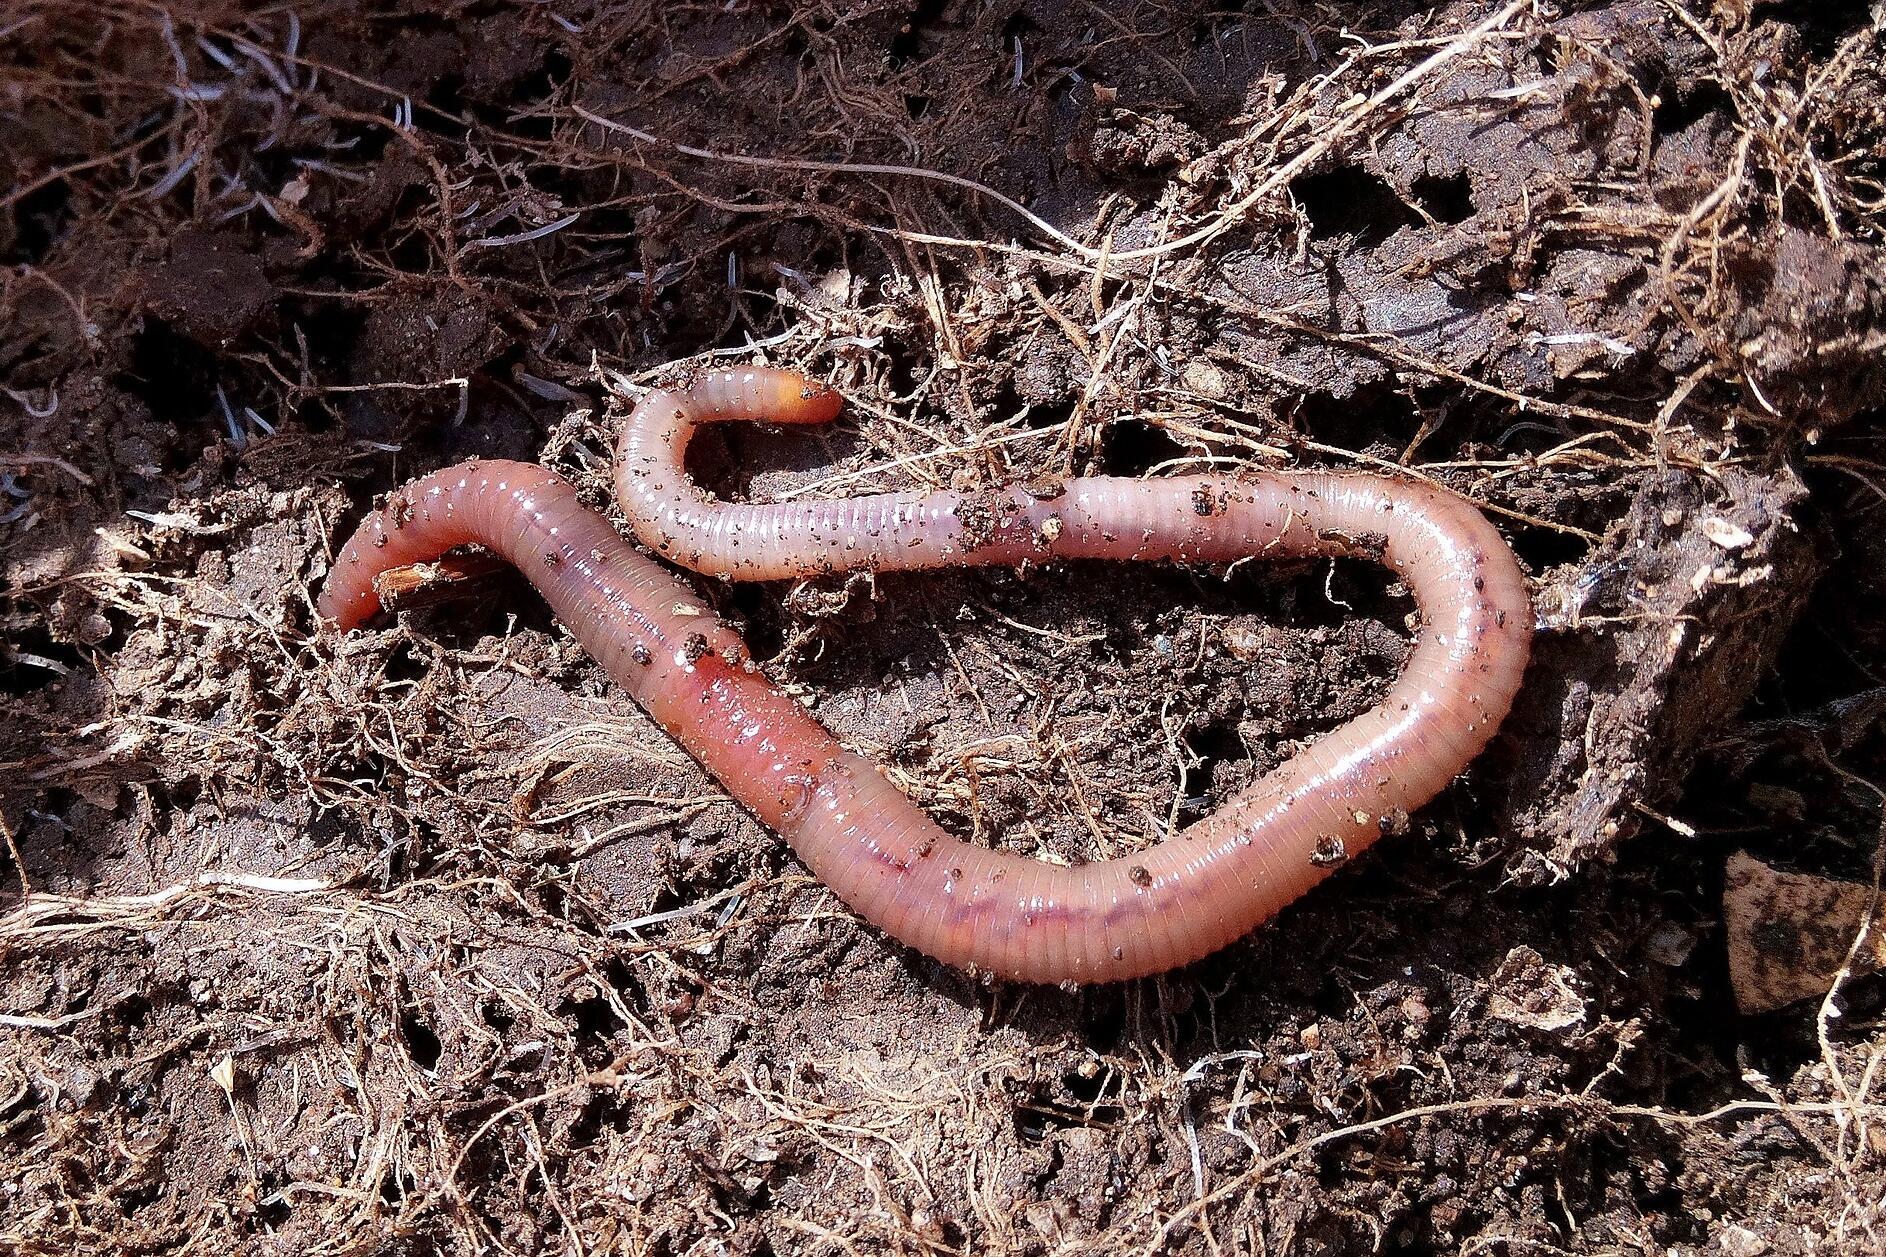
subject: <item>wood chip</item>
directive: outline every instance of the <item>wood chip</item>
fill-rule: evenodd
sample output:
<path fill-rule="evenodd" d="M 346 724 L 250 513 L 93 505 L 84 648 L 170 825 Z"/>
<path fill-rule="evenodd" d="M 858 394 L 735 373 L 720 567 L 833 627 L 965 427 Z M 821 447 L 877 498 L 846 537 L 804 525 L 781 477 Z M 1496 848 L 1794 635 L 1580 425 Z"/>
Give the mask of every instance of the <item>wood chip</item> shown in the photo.
<path fill-rule="evenodd" d="M 464 596 L 473 582 L 482 580 L 507 567 L 505 561 L 488 551 L 448 552 L 437 560 L 388 569 L 375 578 L 374 589 L 384 607 L 391 612 L 406 611 L 448 602 Z"/>
<path fill-rule="evenodd" d="M 1700 526 L 1703 533 L 1713 543 L 1727 550 L 1738 550 L 1751 545 L 1755 538 L 1749 531 L 1720 516 L 1711 516 L 1703 519 Z"/>
<path fill-rule="evenodd" d="M 1726 865 L 1724 908 L 1730 978 L 1738 1005 L 1743 1014 L 1762 1014 L 1801 1000 L 1823 998 L 1828 991 L 1866 917 L 1874 895 L 1870 886 L 1778 870 L 1746 853 L 1736 852 Z M 1886 967 L 1886 934 L 1876 925 L 1854 962 L 1854 973 L 1867 973 Z"/>
<path fill-rule="evenodd" d="M 1575 987 L 1576 979 L 1568 968 L 1548 962 L 1537 950 L 1521 944 L 1510 951 L 1492 976 L 1487 1008 L 1491 1016 L 1528 1029 L 1552 1034 L 1581 1029 L 1587 1020 L 1587 1002 Z"/>

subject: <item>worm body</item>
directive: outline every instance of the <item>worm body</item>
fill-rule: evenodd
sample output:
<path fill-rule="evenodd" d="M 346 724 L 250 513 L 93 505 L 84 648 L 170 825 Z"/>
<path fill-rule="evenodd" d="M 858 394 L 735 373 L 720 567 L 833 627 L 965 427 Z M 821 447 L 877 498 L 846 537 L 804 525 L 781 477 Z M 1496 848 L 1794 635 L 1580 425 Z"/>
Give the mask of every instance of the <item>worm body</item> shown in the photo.
<path fill-rule="evenodd" d="M 1066 868 L 955 840 L 755 670 L 739 637 L 666 571 L 629 547 L 553 473 L 527 464 L 472 462 L 413 483 L 361 524 L 321 593 L 320 614 L 346 629 L 376 611 L 373 576 L 471 541 L 488 546 L 525 571 L 580 641 L 655 718 L 853 909 L 894 937 L 945 962 L 1030 982 L 1105 982 L 1162 971 L 1201 958 L 1249 932 L 1433 798 L 1487 743 L 1510 706 L 1528 659 L 1531 608 L 1520 567 L 1496 530 L 1466 501 L 1426 485 L 1361 474 L 1278 473 L 1144 480 L 1098 477 L 972 493 L 891 494 L 773 506 L 720 503 L 701 494 L 682 468 L 694 424 L 729 419 L 822 423 L 837 414 L 837 395 L 790 372 L 756 369 L 711 373 L 688 389 L 651 393 L 625 424 L 617 453 L 617 492 L 642 542 L 684 566 L 741 579 L 775 579 L 862 568 L 893 570 L 1075 558 L 1201 561 L 1348 555 L 1384 562 L 1411 587 L 1425 619 L 1408 666 L 1379 705 L 1329 734 L 1177 836 L 1138 855 Z"/>

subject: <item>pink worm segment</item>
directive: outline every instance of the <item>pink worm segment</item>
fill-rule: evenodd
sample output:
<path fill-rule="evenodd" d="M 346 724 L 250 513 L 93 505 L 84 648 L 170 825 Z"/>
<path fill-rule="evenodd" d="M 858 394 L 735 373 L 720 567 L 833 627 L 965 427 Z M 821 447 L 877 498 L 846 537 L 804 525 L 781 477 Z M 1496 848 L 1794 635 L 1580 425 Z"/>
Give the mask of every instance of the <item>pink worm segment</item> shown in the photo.
<path fill-rule="evenodd" d="M 528 464 L 473 461 L 414 482 L 363 522 L 321 592 L 319 612 L 345 630 L 377 611 L 376 574 L 476 541 L 521 567 L 580 641 L 637 701 L 852 908 L 887 933 L 941 960 L 1022 981 L 1099 983 L 1160 972 L 1205 956 L 1249 932 L 1323 879 L 1335 864 L 1397 829 L 1484 748 L 1508 710 L 1526 665 L 1532 614 L 1522 572 L 1502 538 L 1467 501 L 1426 485 L 1362 474 L 1274 473 L 1139 480 L 1089 476 L 1037 491 L 906 493 L 770 506 L 715 503 L 693 486 L 681 463 L 694 424 L 734 418 L 817 424 L 836 416 L 837 394 L 794 373 L 760 368 L 708 374 L 686 389 L 653 392 L 632 413 L 618 445 L 617 494 L 641 541 L 687 567 L 741 579 L 778 579 L 851 569 L 893 570 L 1075 558 L 1196 561 L 1354 555 L 1383 561 L 1411 586 L 1426 621 L 1406 670 L 1377 707 L 1335 730 L 1174 838 L 1135 856 L 1066 868 L 965 843 L 949 835 L 756 670 L 740 638 L 669 573 L 631 548 L 554 473 Z"/>

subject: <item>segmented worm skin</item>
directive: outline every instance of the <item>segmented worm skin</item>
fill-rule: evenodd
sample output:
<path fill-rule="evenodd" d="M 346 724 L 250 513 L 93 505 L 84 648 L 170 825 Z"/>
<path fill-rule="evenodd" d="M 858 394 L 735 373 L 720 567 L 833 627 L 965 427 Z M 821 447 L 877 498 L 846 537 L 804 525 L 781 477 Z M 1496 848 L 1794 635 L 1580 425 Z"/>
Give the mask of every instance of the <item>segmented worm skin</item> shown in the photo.
<path fill-rule="evenodd" d="M 320 613 L 346 629 L 377 610 L 372 576 L 470 541 L 491 547 L 526 572 L 578 639 L 655 718 L 853 909 L 893 937 L 951 964 L 1030 982 L 1105 982 L 1163 971 L 1210 954 L 1264 922 L 1431 799 L 1486 745 L 1510 706 L 1526 664 L 1532 615 L 1521 569 L 1498 533 L 1468 502 L 1425 484 L 1360 474 L 1273 473 L 1135 480 L 1100 476 L 978 493 L 893 494 L 767 506 L 710 501 L 683 472 L 683 452 L 696 423 L 741 418 L 812 424 L 835 417 L 838 396 L 794 373 L 756 368 L 707 374 L 688 388 L 651 393 L 627 421 L 618 447 L 617 493 L 642 543 L 688 567 L 740 579 L 777 579 L 852 569 L 893 570 L 1075 558 L 1215 562 L 1252 557 L 1363 556 L 1385 563 L 1411 587 L 1425 619 L 1408 666 L 1378 706 L 1325 736 L 1180 834 L 1138 855 L 1065 868 L 955 840 L 755 670 L 738 636 L 667 572 L 629 547 L 554 474 L 529 464 L 482 462 L 451 468 L 417 481 L 364 521 L 321 593 Z"/>

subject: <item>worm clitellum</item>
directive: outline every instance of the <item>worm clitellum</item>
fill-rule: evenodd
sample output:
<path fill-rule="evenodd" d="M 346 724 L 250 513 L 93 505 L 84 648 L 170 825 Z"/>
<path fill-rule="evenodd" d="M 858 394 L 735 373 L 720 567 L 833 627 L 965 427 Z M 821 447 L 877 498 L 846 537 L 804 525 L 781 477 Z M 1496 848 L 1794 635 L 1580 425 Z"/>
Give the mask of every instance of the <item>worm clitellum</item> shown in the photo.
<path fill-rule="evenodd" d="M 819 424 L 836 416 L 838 395 L 793 372 L 757 368 L 708 373 L 688 388 L 650 393 L 628 419 L 618 447 L 617 494 L 643 543 L 687 567 L 740 579 L 767 580 L 862 568 L 883 571 L 1075 558 L 1219 562 L 1254 557 L 1363 556 L 1385 564 L 1411 587 L 1424 621 L 1407 667 L 1378 706 L 1328 734 L 1180 834 L 1136 855 L 1065 868 L 952 838 L 755 668 L 740 637 L 667 571 L 632 548 L 557 475 L 536 465 L 477 460 L 428 475 L 398 492 L 348 540 L 319 598 L 319 614 L 345 630 L 376 612 L 375 575 L 471 542 L 486 545 L 523 570 L 574 635 L 659 723 L 853 909 L 890 935 L 945 962 L 1023 981 L 1096 983 L 1160 972 L 1205 956 L 1251 931 L 1430 800 L 1485 746 L 1508 710 L 1526 665 L 1532 615 L 1523 575 L 1509 547 L 1473 505 L 1429 485 L 1359 473 L 1258 473 L 1137 480 L 1100 476 L 975 493 L 905 493 L 777 505 L 738 505 L 709 500 L 684 473 L 681 459 L 695 423 L 734 419 Z"/>

